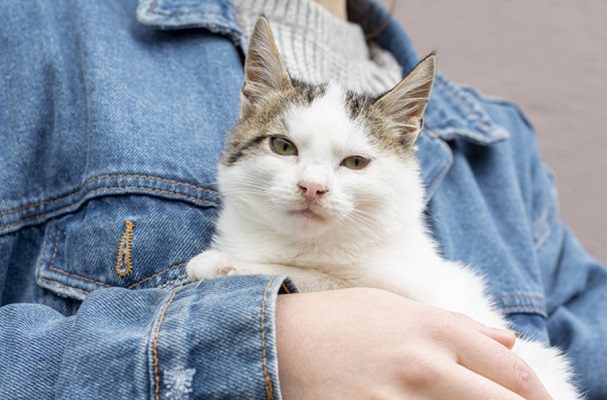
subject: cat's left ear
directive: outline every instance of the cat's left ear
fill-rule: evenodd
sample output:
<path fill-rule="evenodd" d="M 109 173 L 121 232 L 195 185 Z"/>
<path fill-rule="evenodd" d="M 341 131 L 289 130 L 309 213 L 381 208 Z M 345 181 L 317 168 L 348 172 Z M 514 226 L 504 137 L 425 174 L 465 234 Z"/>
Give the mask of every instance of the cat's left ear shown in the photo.
<path fill-rule="evenodd" d="M 244 75 L 244 82 L 242 90 L 241 103 L 241 117 L 254 110 L 258 103 L 266 96 L 274 91 L 289 90 L 292 86 L 291 81 L 287 71 L 283 64 L 269 22 L 263 14 L 256 23 L 249 44 L 248 52 L 245 60 Z"/>
<path fill-rule="evenodd" d="M 392 89 L 375 101 L 372 107 L 376 108 L 395 125 L 400 134 L 404 135 L 405 143 L 412 145 L 417 138 L 421 130 L 423 123 L 423 116 L 431 94 L 432 87 L 436 73 L 436 55 L 432 53 L 421 61 L 407 76 Z"/>

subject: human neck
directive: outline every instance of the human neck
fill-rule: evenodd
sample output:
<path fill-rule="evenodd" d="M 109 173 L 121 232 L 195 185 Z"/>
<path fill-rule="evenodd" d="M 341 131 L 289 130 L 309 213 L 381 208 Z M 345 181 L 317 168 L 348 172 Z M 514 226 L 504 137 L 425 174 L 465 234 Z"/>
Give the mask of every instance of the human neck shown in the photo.
<path fill-rule="evenodd" d="M 338 18 L 344 21 L 348 20 L 347 19 L 347 15 L 346 0 L 314 0 L 319 4 L 325 8 L 331 13 Z"/>

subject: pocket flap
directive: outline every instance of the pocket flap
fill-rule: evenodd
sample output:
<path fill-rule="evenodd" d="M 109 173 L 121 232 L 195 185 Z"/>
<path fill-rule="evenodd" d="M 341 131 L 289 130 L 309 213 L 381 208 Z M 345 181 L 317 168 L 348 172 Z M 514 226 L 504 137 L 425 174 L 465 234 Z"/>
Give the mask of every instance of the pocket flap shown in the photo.
<path fill-rule="evenodd" d="M 151 196 L 129 195 L 125 196 L 109 196 L 92 199 L 81 209 L 48 224 L 42 251 L 37 266 L 36 277 L 39 285 L 60 295 L 83 300 L 89 292 L 98 288 L 109 287 L 121 287 L 131 289 L 139 289 L 178 284 L 187 281 L 185 266 L 188 260 L 208 246 L 213 233 L 216 211 L 214 207 L 193 207 L 183 202 L 166 200 Z"/>

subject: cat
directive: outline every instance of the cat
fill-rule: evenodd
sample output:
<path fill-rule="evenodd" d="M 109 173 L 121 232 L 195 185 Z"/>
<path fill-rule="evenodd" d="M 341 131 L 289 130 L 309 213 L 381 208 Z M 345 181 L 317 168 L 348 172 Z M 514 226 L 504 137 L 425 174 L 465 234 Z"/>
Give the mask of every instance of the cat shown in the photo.
<path fill-rule="evenodd" d="M 351 287 L 373 287 L 390 291 L 416 301 L 464 314 L 490 327 L 508 328 L 507 321 L 493 308 L 482 279 L 464 265 L 442 259 L 426 229 L 423 216 L 424 192 L 413 147 L 422 127 L 424 113 L 435 77 L 436 61 L 434 54 L 426 57 L 395 87 L 378 98 L 353 93 L 332 84 L 308 85 L 292 80 L 284 67 L 268 21 L 261 16 L 252 34 L 245 63 L 245 81 L 242 90 L 240 120 L 230 136 L 218 169 L 219 188 L 224 200 L 211 248 L 190 260 L 186 271 L 192 280 L 209 279 L 224 275 L 286 273 L 301 291 L 317 291 Z M 558 350 L 520 337 L 513 348 L 536 372 L 553 398 L 567 400 L 582 398 L 574 386 L 571 369 L 566 359 Z"/>

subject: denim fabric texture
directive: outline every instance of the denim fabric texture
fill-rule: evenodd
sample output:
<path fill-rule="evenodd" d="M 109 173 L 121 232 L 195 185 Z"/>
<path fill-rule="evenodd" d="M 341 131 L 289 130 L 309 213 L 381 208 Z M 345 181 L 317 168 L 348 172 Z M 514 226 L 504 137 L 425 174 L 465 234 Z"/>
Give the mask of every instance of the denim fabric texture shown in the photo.
<path fill-rule="evenodd" d="M 189 284 L 184 270 L 186 261 L 208 246 L 221 199 L 216 191 L 215 174 L 225 136 L 237 120 L 245 45 L 230 1 L 218 0 L 19 1 L 9 0 L 0 5 L 0 352 L 0 399 L 90 398 L 211 399 L 229 398 L 280 399 L 274 327 L 274 306 L 278 292 L 294 291 L 285 276 L 244 276 Z M 589 256 L 558 216 L 556 191 L 550 174 L 541 161 L 532 127 L 515 105 L 456 85 L 439 74 L 417 149 L 426 188 L 428 222 L 444 256 L 466 263 L 485 276 L 496 302 L 518 331 L 567 350 L 590 399 L 607 398 L 607 313 L 607 270 Z M 405 32 L 393 19 L 375 40 L 394 55 L 406 73 L 420 60 Z M 382 25 L 387 15 L 381 7 L 352 1 L 349 16 L 372 27 Z"/>

